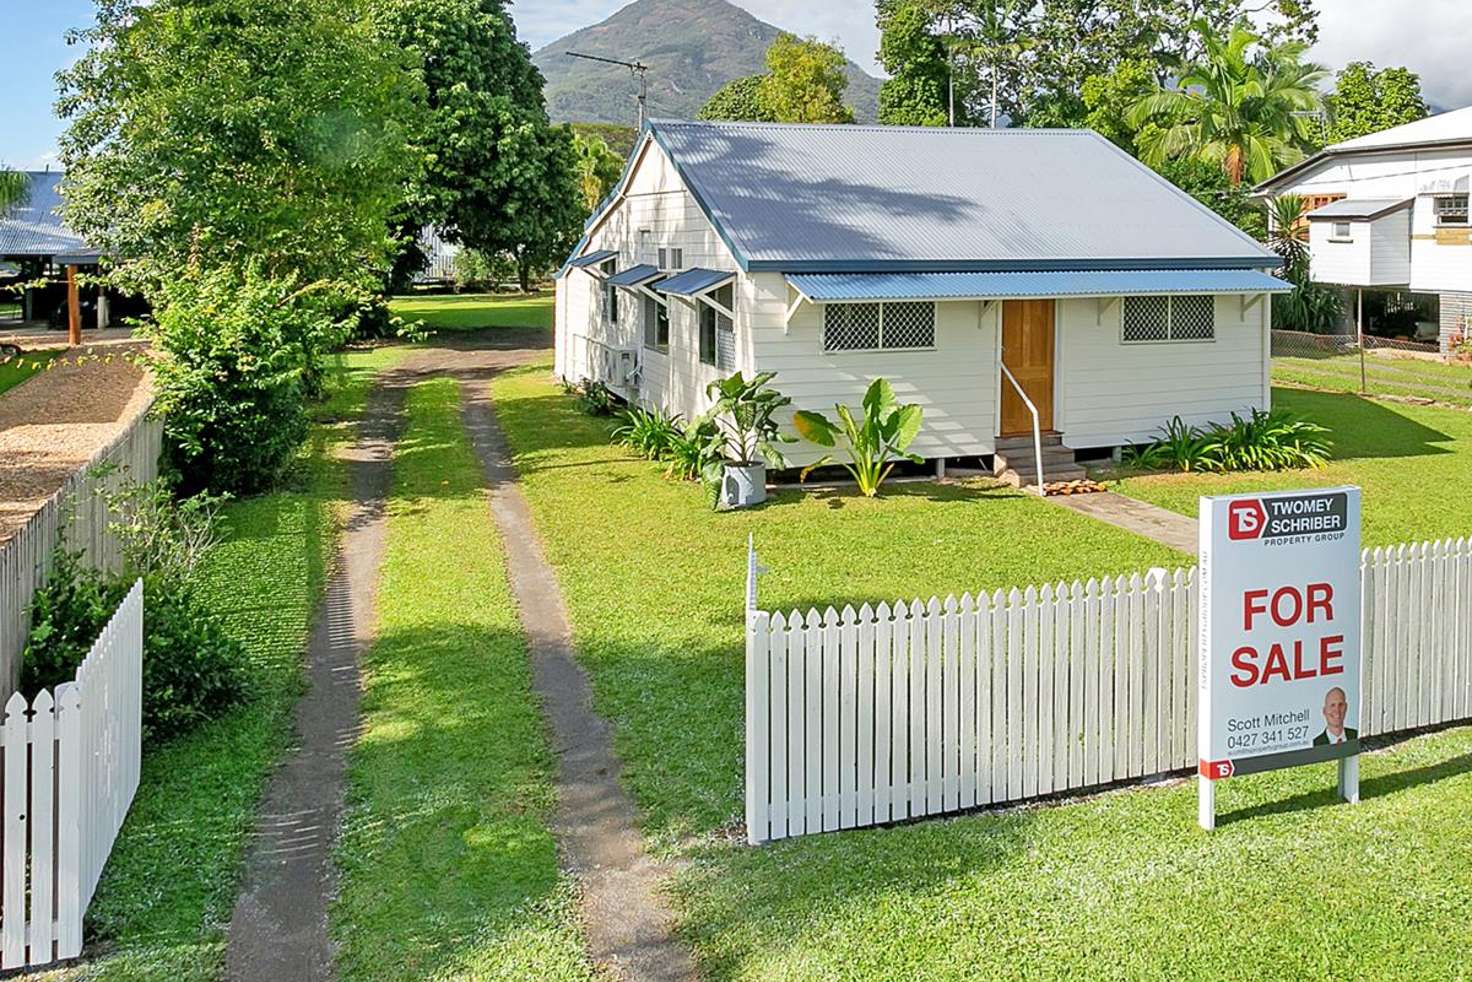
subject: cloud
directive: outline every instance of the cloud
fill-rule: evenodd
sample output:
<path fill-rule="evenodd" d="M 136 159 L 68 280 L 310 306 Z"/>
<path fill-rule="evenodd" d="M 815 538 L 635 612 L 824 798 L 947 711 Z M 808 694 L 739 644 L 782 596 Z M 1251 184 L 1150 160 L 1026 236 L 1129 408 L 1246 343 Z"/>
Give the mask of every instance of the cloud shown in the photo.
<path fill-rule="evenodd" d="M 1309 54 L 1336 71 L 1351 61 L 1368 60 L 1380 67 L 1405 66 L 1420 75 L 1424 94 L 1431 103 L 1441 109 L 1461 108 L 1472 103 L 1472 57 L 1469 53 L 1469 37 L 1472 33 L 1472 7 L 1464 0 L 1419 0 L 1397 3 L 1384 0 L 1327 0 L 1320 4 L 1320 39 Z"/>

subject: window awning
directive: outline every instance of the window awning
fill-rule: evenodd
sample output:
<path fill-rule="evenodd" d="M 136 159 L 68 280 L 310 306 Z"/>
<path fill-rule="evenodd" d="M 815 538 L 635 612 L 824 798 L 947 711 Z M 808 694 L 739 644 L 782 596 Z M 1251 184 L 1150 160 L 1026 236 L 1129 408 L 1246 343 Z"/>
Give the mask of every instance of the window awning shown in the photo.
<path fill-rule="evenodd" d="M 1291 284 L 1256 270 L 1120 270 L 1116 271 L 1039 271 L 788 274 L 787 281 L 811 302 L 1024 299 L 1189 294 L 1255 294 L 1292 292 Z"/>
<path fill-rule="evenodd" d="M 735 272 L 695 267 L 684 270 L 659 284 L 657 289 L 663 293 L 681 296 L 695 296 L 722 285 L 735 277 Z"/>
<path fill-rule="evenodd" d="M 615 250 L 597 250 L 572 260 L 567 264 L 572 267 L 584 268 L 598 265 L 618 255 Z"/>
<path fill-rule="evenodd" d="M 662 275 L 657 267 L 647 264 L 639 264 L 619 272 L 609 277 L 607 282 L 611 285 L 628 289 L 635 289 L 642 285 L 646 284 Z"/>
<path fill-rule="evenodd" d="M 1351 199 L 1347 198 L 1331 202 L 1307 213 L 1304 217 L 1311 221 L 1335 221 L 1372 220 L 1410 206 L 1414 199 L 1408 198 L 1379 198 Z"/>

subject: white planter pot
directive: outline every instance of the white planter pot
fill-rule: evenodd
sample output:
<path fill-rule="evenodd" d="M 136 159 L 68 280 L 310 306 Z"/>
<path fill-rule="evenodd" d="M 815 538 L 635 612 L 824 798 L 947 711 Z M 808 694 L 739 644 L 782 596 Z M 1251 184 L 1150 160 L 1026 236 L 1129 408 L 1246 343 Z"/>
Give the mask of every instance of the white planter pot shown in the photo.
<path fill-rule="evenodd" d="M 763 462 L 749 465 L 727 463 L 723 470 L 719 502 L 720 509 L 734 509 L 758 504 L 766 500 L 766 468 Z"/>

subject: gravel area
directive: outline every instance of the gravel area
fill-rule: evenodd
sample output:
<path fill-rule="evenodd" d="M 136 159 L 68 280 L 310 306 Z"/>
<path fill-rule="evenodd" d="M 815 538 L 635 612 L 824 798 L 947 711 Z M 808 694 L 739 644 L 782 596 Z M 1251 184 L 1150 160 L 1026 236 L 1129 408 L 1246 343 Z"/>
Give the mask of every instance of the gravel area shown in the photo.
<path fill-rule="evenodd" d="M 152 402 L 152 389 L 145 372 L 127 357 L 136 346 L 111 345 L 95 349 L 84 348 L 58 359 L 36 377 L 0 395 L 0 541 L 4 541 L 55 493 L 69 476 L 125 430 Z"/>

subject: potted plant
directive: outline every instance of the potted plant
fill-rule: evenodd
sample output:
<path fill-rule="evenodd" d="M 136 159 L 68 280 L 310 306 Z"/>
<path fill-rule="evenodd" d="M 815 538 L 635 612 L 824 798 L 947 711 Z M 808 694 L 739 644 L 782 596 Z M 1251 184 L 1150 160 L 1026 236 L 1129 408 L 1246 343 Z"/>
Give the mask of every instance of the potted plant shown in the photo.
<path fill-rule="evenodd" d="M 738 508 L 760 503 L 766 499 L 766 472 L 768 467 L 781 468 L 786 464 L 777 444 L 795 442 L 795 438 L 781 433 L 775 418 L 777 411 L 791 403 L 790 399 L 768 385 L 776 372 L 759 373 L 748 379 L 738 372 L 708 385 L 706 394 L 714 401 L 704 417 L 718 426 L 722 449 L 722 462 L 717 499 L 717 508 Z"/>

